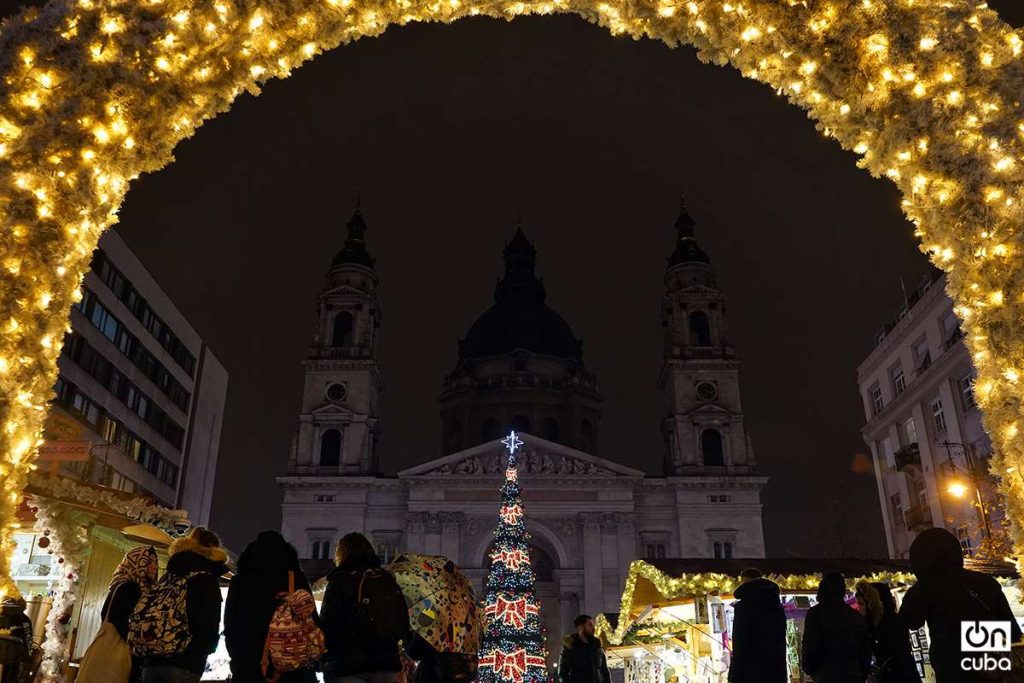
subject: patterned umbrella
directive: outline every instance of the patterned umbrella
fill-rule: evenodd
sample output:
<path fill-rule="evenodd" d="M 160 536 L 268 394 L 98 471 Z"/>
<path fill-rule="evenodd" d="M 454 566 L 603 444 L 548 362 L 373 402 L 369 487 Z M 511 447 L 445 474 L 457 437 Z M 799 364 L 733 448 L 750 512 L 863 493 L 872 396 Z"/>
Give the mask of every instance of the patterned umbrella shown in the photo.
<path fill-rule="evenodd" d="M 410 621 L 412 629 L 439 652 L 475 654 L 479 651 L 482 627 L 480 622 L 475 594 L 470 582 L 458 567 L 445 557 L 405 553 L 395 559 L 388 568 L 395 576 L 409 605 Z"/>

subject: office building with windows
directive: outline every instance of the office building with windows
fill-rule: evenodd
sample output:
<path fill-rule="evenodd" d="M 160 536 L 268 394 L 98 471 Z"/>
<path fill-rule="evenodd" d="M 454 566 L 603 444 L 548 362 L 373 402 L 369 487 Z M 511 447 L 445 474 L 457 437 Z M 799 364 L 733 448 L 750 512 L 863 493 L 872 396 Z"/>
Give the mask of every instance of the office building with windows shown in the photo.
<path fill-rule="evenodd" d="M 944 291 L 945 277 L 937 270 L 931 272 L 914 291 L 907 294 L 896 318 L 876 335 L 875 347 L 857 369 L 857 379 L 866 417 L 862 433 L 872 456 L 889 554 L 895 558 L 905 558 L 917 533 L 929 527 L 945 527 L 959 537 L 966 554 L 973 555 L 989 533 L 999 533 L 1003 515 L 987 468 L 991 445 L 982 425 L 973 392 L 973 368 L 951 300 Z"/>
<path fill-rule="evenodd" d="M 198 334 L 116 232 L 110 229 L 102 238 L 82 286 L 82 300 L 70 311 L 71 330 L 64 340 L 53 407 L 46 424 L 45 443 L 40 454 L 40 467 L 117 489 L 147 495 L 167 507 L 186 509 L 193 524 L 206 525 L 209 518 L 228 380 L 227 372 Z"/>

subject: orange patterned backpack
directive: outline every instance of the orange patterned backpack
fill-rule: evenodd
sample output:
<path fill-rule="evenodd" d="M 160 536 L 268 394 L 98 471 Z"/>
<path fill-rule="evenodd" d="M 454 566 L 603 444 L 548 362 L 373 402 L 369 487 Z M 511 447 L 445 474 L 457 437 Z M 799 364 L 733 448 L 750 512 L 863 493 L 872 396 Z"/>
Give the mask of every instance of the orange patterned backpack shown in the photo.
<path fill-rule="evenodd" d="M 280 603 L 271 619 L 262 657 L 262 672 L 266 680 L 272 683 L 278 680 L 283 673 L 305 668 L 317 661 L 325 653 L 324 635 L 313 619 L 316 608 L 312 594 L 306 590 L 294 590 L 294 572 L 289 571 L 289 581 L 288 592 L 279 594 Z"/>

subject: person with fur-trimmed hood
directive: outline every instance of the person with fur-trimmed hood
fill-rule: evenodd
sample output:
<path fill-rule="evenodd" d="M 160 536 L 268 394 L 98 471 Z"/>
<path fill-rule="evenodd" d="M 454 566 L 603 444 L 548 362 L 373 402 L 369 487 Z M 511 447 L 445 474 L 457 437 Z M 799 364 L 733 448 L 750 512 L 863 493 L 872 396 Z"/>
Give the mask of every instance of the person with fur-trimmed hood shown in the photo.
<path fill-rule="evenodd" d="M 158 557 L 155 549 L 151 546 L 141 546 L 128 551 L 113 573 L 106 598 L 101 608 L 101 618 L 111 623 L 123 641 L 127 641 L 130 617 L 145 590 L 149 589 L 157 580 L 159 571 Z M 142 679 L 142 659 L 133 655 L 129 683 L 140 683 Z"/>
<path fill-rule="evenodd" d="M 173 655 L 144 658 L 143 683 L 198 683 L 205 669 L 207 659 L 216 649 L 220 638 L 221 595 L 218 578 L 227 571 L 227 557 L 216 534 L 204 528 L 198 527 L 191 530 L 188 536 L 175 540 L 168 549 L 169 559 L 163 581 L 171 577 L 193 576 L 187 581 L 186 598 L 187 624 L 191 638 L 185 651 Z"/>
<path fill-rule="evenodd" d="M 563 640 L 563 646 L 558 665 L 558 678 L 561 683 L 611 683 L 606 657 L 595 633 L 593 618 L 585 614 L 579 614 L 573 622 L 577 632 L 567 635 Z"/>

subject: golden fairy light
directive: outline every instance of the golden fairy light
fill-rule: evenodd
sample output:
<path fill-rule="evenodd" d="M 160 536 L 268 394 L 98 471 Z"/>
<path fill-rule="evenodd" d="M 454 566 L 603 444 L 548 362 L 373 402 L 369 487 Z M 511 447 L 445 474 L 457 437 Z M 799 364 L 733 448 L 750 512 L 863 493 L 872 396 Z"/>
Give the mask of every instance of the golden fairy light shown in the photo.
<path fill-rule="evenodd" d="M 948 274 L 948 289 L 965 324 L 966 342 L 977 365 L 978 399 L 994 444 L 993 472 L 998 476 L 1024 468 L 1024 437 L 1016 426 L 1024 408 L 1024 385 L 1010 376 L 1024 366 L 1024 251 L 1014 248 L 1024 221 L 1024 39 L 979 0 L 905 2 L 818 0 L 335 0 L 53 0 L 45 7 L 27 9 L 3 23 L 0 103 L 0 425 L 0 544 L 8 539 L 19 495 L 39 444 L 69 310 L 101 232 L 115 221 L 130 180 L 169 164 L 173 147 L 244 92 L 257 93 L 265 79 L 287 77 L 292 69 L 322 52 L 412 21 L 450 22 L 470 15 L 507 19 L 526 14 L 575 13 L 620 35 L 695 46 L 702 61 L 725 65 L 768 85 L 806 111 L 822 133 L 858 155 L 861 167 L 896 184 L 904 196 L 902 205 L 926 251 Z M 1024 556 L 1024 477 L 1002 478 L 1019 558 Z M 0 552 L 0 592 L 13 592 L 5 554 Z"/>

